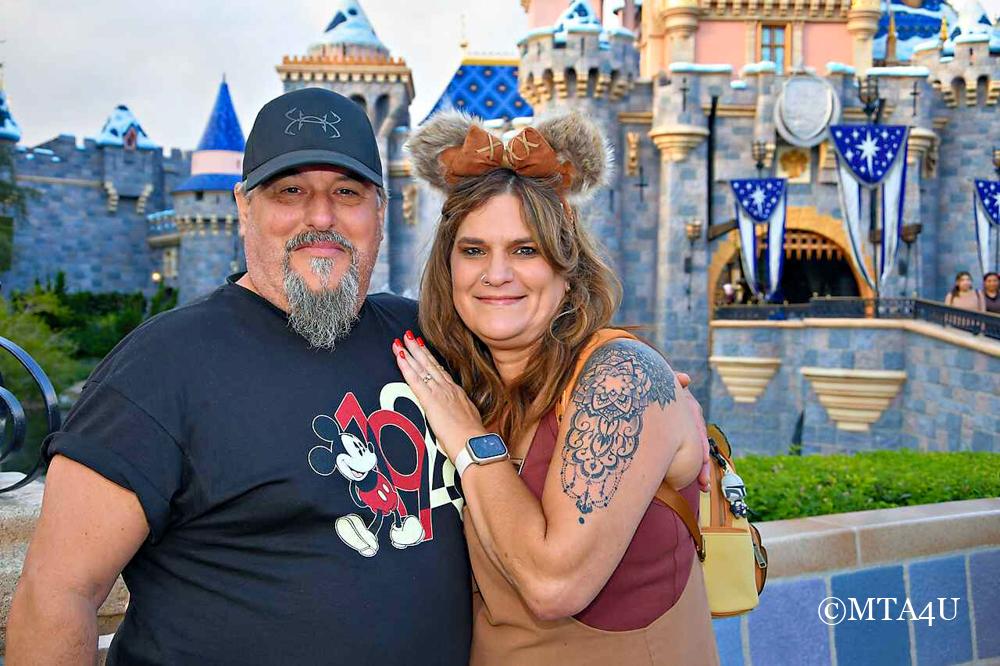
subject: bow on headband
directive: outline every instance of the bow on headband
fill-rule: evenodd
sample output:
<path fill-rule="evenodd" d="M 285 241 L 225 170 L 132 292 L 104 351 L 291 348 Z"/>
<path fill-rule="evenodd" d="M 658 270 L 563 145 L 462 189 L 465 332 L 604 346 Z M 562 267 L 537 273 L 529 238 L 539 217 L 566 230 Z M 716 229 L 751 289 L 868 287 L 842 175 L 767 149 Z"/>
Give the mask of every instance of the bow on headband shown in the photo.
<path fill-rule="evenodd" d="M 560 162 L 553 148 L 535 128 L 527 127 L 517 134 L 505 145 L 499 138 L 477 126 L 472 124 L 462 145 L 451 147 L 441 152 L 439 159 L 444 166 L 444 175 L 447 182 L 453 185 L 463 178 L 479 176 L 497 169 L 508 169 L 524 177 L 538 178 L 558 175 L 562 177 L 561 190 L 568 190 L 574 175 L 574 168 L 570 162 Z"/>

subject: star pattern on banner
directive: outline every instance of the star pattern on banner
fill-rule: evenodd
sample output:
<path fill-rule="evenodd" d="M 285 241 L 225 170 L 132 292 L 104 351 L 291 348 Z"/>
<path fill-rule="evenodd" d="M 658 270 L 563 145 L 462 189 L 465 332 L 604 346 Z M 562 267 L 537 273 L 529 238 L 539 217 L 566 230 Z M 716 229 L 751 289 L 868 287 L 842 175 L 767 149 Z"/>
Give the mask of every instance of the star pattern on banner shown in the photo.
<path fill-rule="evenodd" d="M 830 132 L 838 152 L 846 162 L 857 179 L 871 185 L 876 185 L 884 178 L 902 149 L 907 133 L 906 126 L 870 125 L 866 126 L 831 126 Z"/>
<path fill-rule="evenodd" d="M 770 219 L 775 208 L 784 196 L 786 179 L 772 178 L 763 179 L 737 179 L 731 181 L 732 190 L 741 208 L 757 222 L 765 222 Z"/>
<path fill-rule="evenodd" d="M 989 217 L 992 224 L 1000 225 L 1000 181 L 982 180 L 975 180 L 975 187 L 980 200 Z"/>

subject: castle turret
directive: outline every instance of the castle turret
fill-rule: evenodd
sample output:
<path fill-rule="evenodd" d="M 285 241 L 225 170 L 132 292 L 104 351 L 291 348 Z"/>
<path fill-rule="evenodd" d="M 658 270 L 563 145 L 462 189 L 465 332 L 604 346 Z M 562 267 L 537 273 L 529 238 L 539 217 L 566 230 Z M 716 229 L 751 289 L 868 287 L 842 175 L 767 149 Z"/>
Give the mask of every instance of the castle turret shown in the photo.
<path fill-rule="evenodd" d="M 518 42 L 521 57 L 518 83 L 521 96 L 530 103 L 537 115 L 563 111 L 576 111 L 598 123 L 613 144 L 619 162 L 624 152 L 618 113 L 624 109 L 638 73 L 638 54 L 633 33 L 622 28 L 605 28 L 588 0 L 571 0 L 552 26 L 533 29 Z M 611 187 L 602 189 L 582 212 L 582 218 L 603 242 L 616 268 L 621 268 L 621 246 L 613 193 L 617 186 L 614 182 Z"/>
<path fill-rule="evenodd" d="M 410 70 L 402 58 L 392 57 L 389 50 L 381 41 L 357 0 L 336 0 L 334 13 L 319 42 L 310 46 L 306 55 L 296 56 L 286 55 L 276 69 L 286 92 L 306 87 L 320 87 L 332 90 L 348 97 L 363 107 L 371 120 L 379 145 L 381 160 L 390 192 L 400 189 L 409 181 L 400 171 L 391 169 L 390 165 L 398 160 L 406 133 L 397 129 L 409 127 L 409 107 L 415 94 Z M 389 288 L 389 259 L 393 234 L 387 232 L 371 282 L 372 292 Z M 385 223 L 388 230 L 402 215 L 402 198 L 393 194 Z"/>
<path fill-rule="evenodd" d="M 191 175 L 173 191 L 174 220 L 179 237 L 178 245 L 168 244 L 160 247 L 163 269 L 159 274 L 170 283 L 176 277 L 180 302 L 187 302 L 210 291 L 219 285 L 227 275 L 239 269 L 243 262 L 238 233 L 238 215 L 232 190 L 241 177 L 245 139 L 233 106 L 228 85 L 223 78 L 207 124 L 197 148 L 191 159 Z"/>

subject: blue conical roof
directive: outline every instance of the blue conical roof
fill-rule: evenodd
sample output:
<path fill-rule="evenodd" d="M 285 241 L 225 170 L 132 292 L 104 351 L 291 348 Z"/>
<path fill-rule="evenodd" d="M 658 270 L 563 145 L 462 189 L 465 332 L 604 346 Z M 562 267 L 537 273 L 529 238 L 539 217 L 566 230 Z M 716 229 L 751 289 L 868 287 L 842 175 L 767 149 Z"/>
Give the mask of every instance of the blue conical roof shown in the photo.
<path fill-rule="evenodd" d="M 5 93 L 1 88 L 0 90 L 0 140 L 6 140 L 16 142 L 20 141 L 21 136 L 21 132 L 20 128 L 12 116 L 10 112 Z"/>
<path fill-rule="evenodd" d="M 332 19 L 324 31 L 324 41 L 329 44 L 336 45 L 343 45 L 360 46 L 387 51 L 384 45 L 377 36 L 369 20 L 357 0 L 338 0 L 334 4 L 336 8 Z"/>
<path fill-rule="evenodd" d="M 220 85 L 216 99 L 206 127 L 196 150 L 226 150 L 242 152 L 245 147 L 245 138 L 233 106 L 228 85 L 224 78 Z"/>

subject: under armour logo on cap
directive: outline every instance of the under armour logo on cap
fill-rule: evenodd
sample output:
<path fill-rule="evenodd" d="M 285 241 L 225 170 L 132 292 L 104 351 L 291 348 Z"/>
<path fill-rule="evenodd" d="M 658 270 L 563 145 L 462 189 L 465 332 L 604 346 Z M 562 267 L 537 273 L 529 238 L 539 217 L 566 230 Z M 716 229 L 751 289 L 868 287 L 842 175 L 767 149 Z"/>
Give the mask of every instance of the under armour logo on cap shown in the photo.
<path fill-rule="evenodd" d="M 259 112 L 247 139 L 243 165 L 244 188 L 249 190 L 290 170 L 315 165 L 329 165 L 343 168 L 363 179 L 383 187 L 382 165 L 377 141 L 370 121 L 363 108 L 346 97 L 325 88 L 301 88 L 287 93 L 267 103 Z"/>
<path fill-rule="evenodd" d="M 340 116 L 331 111 L 325 114 L 321 117 L 314 115 L 304 115 L 300 109 L 293 107 L 286 112 L 285 117 L 291 121 L 285 129 L 285 134 L 294 136 L 303 129 L 303 125 L 310 124 L 320 125 L 325 135 L 331 138 L 340 138 L 340 133 L 336 126 L 341 120 Z"/>

